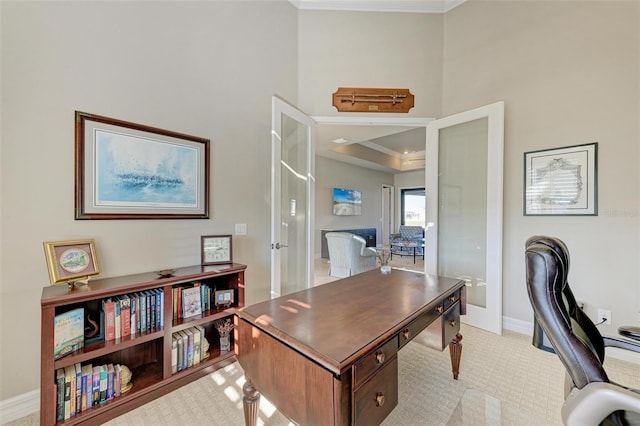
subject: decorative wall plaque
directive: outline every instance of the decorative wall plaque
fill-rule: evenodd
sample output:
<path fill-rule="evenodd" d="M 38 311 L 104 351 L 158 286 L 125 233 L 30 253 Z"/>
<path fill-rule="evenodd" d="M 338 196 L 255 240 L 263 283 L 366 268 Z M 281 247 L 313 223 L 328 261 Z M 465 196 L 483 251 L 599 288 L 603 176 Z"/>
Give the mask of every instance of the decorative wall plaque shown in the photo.
<path fill-rule="evenodd" d="M 407 113 L 414 105 L 414 95 L 410 93 L 409 89 L 379 88 L 346 88 L 340 87 L 333 95 L 333 105 L 341 112 L 375 112 L 398 113 Z"/>

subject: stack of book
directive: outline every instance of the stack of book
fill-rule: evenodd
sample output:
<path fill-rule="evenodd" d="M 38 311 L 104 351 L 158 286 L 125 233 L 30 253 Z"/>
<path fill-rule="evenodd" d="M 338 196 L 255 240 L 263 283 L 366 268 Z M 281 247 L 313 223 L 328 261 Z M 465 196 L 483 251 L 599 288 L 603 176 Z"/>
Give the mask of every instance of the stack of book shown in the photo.
<path fill-rule="evenodd" d="M 184 286 L 173 287 L 173 318 L 187 318 L 202 314 L 211 308 L 211 302 L 212 289 L 206 284 L 198 282 L 192 282 L 191 284 Z"/>
<path fill-rule="evenodd" d="M 94 406 L 104 404 L 108 401 L 121 395 L 122 388 L 121 381 L 121 375 L 122 369 L 120 364 L 107 364 L 96 366 L 90 364 L 82 365 L 78 363 L 56 370 L 55 386 L 56 392 L 56 422 L 67 420 Z"/>
<path fill-rule="evenodd" d="M 205 329 L 201 326 L 194 326 L 189 328 L 172 334 L 172 339 L 171 362 L 172 373 L 178 372 L 198 364 L 210 355 L 206 352 L 205 337 Z"/>
<path fill-rule="evenodd" d="M 117 296 L 103 300 L 102 305 L 105 327 L 105 341 L 117 340 L 125 337 L 161 329 L 164 327 L 164 294 L 162 289 L 155 289 Z"/>

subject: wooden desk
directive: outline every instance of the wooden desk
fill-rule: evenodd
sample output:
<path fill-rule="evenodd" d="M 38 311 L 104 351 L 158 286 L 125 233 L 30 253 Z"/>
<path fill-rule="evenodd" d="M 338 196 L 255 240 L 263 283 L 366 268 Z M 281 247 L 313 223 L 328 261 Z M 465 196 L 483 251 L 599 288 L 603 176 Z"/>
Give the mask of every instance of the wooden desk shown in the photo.
<path fill-rule="evenodd" d="M 428 344 L 440 350 L 450 347 L 454 379 L 458 376 L 461 349 L 459 329 L 459 315 L 465 313 L 464 281 L 425 275 L 410 271 L 394 270 L 386 276 L 374 270 L 250 306 L 238 311 L 234 333 L 238 361 L 245 371 L 244 402 L 246 425 L 256 425 L 260 391 L 287 417 L 300 425 L 318 425 L 379 424 L 398 403 L 398 374 L 397 351 L 425 328 L 429 335 Z"/>

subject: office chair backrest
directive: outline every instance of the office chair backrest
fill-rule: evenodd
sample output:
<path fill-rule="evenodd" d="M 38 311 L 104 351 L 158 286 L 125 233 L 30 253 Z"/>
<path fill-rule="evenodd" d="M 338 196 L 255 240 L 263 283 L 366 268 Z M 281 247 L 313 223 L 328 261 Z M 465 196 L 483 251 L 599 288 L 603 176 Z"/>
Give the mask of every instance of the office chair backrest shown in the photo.
<path fill-rule="evenodd" d="M 592 382 L 610 382 L 602 366 L 604 359 L 604 344 L 602 336 L 589 318 L 578 306 L 567 281 L 569 269 L 569 253 L 565 243 L 555 237 L 535 236 L 527 239 L 525 252 L 527 289 L 536 319 L 546 334 L 576 387 L 580 389 Z"/>

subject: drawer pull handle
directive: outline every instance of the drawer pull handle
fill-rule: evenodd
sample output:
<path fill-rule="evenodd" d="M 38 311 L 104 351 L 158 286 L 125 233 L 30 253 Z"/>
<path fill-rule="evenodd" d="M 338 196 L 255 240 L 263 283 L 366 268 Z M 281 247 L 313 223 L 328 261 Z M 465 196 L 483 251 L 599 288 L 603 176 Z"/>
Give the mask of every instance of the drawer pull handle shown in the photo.
<path fill-rule="evenodd" d="M 385 401 L 385 398 L 383 393 L 382 392 L 378 392 L 376 395 L 376 406 L 379 407 L 383 406 Z"/>
<path fill-rule="evenodd" d="M 441 306 L 437 306 L 436 309 L 437 312 L 441 314 L 443 313 L 443 307 Z"/>
<path fill-rule="evenodd" d="M 454 327 L 456 324 L 456 320 L 450 320 L 449 322 L 452 327 Z"/>
<path fill-rule="evenodd" d="M 404 339 L 407 340 L 409 340 L 410 336 L 410 331 L 409 329 L 405 329 L 402 334 Z"/>
<path fill-rule="evenodd" d="M 375 355 L 376 361 L 377 364 L 381 364 L 384 363 L 385 357 L 384 352 L 380 351 L 377 351 Z"/>
<path fill-rule="evenodd" d="M 449 298 L 449 299 L 451 302 L 455 302 L 456 298 L 455 293 L 453 296 L 452 294 Z"/>

